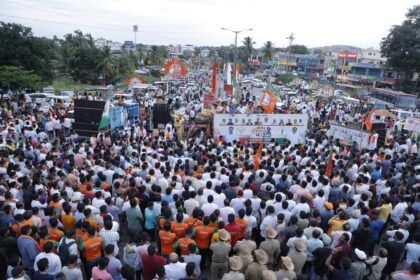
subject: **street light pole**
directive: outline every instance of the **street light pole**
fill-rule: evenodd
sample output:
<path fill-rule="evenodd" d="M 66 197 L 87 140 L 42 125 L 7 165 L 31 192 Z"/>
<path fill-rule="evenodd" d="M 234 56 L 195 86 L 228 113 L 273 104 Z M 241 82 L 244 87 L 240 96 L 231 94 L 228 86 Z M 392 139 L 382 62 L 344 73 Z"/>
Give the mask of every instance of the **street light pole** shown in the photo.
<path fill-rule="evenodd" d="M 251 28 L 243 30 L 231 30 L 223 27 L 220 29 L 232 32 L 235 34 L 235 41 L 234 58 L 234 62 L 233 69 L 235 69 L 234 72 L 234 74 L 236 70 L 237 58 L 238 53 L 237 46 L 237 38 L 239 33 L 247 31 L 252 31 L 253 29 Z M 234 76 L 235 81 L 236 83 L 236 79 Z"/>

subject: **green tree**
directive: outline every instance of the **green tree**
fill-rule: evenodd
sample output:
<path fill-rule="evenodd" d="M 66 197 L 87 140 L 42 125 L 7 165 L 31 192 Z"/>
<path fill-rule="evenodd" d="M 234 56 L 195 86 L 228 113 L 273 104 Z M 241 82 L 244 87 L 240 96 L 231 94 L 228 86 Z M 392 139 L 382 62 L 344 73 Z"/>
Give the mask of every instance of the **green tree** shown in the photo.
<path fill-rule="evenodd" d="M 71 75 L 72 67 L 72 61 L 74 54 L 74 49 L 71 48 L 70 45 L 66 44 L 64 45 L 59 47 L 56 52 L 55 60 L 53 60 L 53 65 L 58 72 L 60 76 L 68 77 Z"/>
<path fill-rule="evenodd" d="M 268 41 L 264 44 L 263 51 L 263 58 L 265 61 L 269 61 L 273 58 L 274 52 L 274 43 L 273 45 L 272 41 Z"/>
<path fill-rule="evenodd" d="M 31 28 L 19 24 L 0 22 L 0 65 L 20 66 L 27 70 L 33 70 L 35 74 L 39 75 L 45 82 L 51 82 L 53 78 L 53 72 L 52 61 L 54 58 L 54 53 L 55 49 L 52 39 L 34 37 Z"/>
<path fill-rule="evenodd" d="M 41 77 L 33 73 L 33 71 L 27 71 L 21 67 L 11 66 L 0 66 L 0 87 L 3 91 L 12 90 L 12 91 L 30 89 L 35 90 L 41 88 L 42 83 L 41 82 Z"/>
<path fill-rule="evenodd" d="M 136 46 L 136 50 L 135 54 L 136 58 L 137 58 L 138 64 L 144 63 L 145 58 L 146 60 L 147 52 L 144 45 L 142 44 L 137 44 Z"/>
<path fill-rule="evenodd" d="M 243 39 L 243 44 L 245 48 L 246 52 L 248 55 L 248 56 L 252 55 L 254 48 L 253 46 L 256 44 L 252 39 L 252 38 L 248 36 Z"/>
<path fill-rule="evenodd" d="M 233 61 L 234 55 L 233 50 L 230 48 L 225 46 L 221 46 L 218 52 L 220 58 L 222 58 L 223 62 Z"/>
<path fill-rule="evenodd" d="M 194 50 L 194 57 L 198 58 L 199 56 L 200 58 L 201 52 L 201 48 L 197 47 L 195 47 Z"/>
<path fill-rule="evenodd" d="M 151 64 L 156 65 L 163 65 L 165 57 L 166 57 L 166 48 L 163 46 L 159 46 L 153 45 L 151 48 L 150 56 L 150 60 Z"/>
<path fill-rule="evenodd" d="M 93 37 L 89 34 L 83 34 L 83 31 L 78 30 L 73 33 L 64 35 L 64 39 L 60 43 L 62 48 L 68 48 L 72 50 L 71 56 L 69 60 L 70 76 L 76 81 L 86 82 L 90 83 L 96 81 L 98 77 L 97 64 L 97 59 L 99 51 L 95 45 Z"/>
<path fill-rule="evenodd" d="M 308 54 L 309 52 L 306 46 L 302 45 L 292 45 L 288 50 L 290 53 L 295 54 Z"/>
<path fill-rule="evenodd" d="M 210 49 L 209 54 L 208 56 L 211 61 L 214 61 L 216 58 L 216 53 L 214 49 Z"/>
<path fill-rule="evenodd" d="M 133 73 L 136 68 L 135 61 L 128 53 L 124 52 L 114 58 L 114 63 L 116 72 L 116 76 L 114 76 L 114 80 L 110 80 L 112 81 L 110 82 L 119 81 L 126 78 L 129 74 Z"/>
<path fill-rule="evenodd" d="M 115 73 L 114 64 L 111 48 L 108 46 L 104 46 L 104 47 L 100 49 L 98 54 L 97 61 L 97 70 L 102 74 L 103 78 L 107 84 L 111 79 L 112 79 Z"/>
<path fill-rule="evenodd" d="M 392 67 L 403 72 L 405 78 L 400 83 L 401 88 L 399 89 L 410 91 L 414 89 L 416 83 L 408 81 L 412 76 L 414 72 L 420 72 L 420 4 L 410 8 L 406 14 L 406 19 L 399 25 L 394 25 L 387 36 L 381 40 L 381 49 L 382 55 L 388 59 L 388 64 Z"/>

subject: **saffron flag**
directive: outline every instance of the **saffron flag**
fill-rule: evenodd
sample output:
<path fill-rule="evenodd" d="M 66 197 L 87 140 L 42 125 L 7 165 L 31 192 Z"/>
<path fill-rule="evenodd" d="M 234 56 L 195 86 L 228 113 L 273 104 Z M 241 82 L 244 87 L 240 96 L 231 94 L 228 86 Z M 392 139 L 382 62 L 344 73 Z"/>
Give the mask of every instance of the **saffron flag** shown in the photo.
<path fill-rule="evenodd" d="M 214 62 L 213 67 L 212 85 L 212 93 L 215 94 L 216 92 L 216 62 Z"/>
<path fill-rule="evenodd" d="M 254 166 L 255 170 L 258 170 L 259 168 L 259 158 L 262 152 L 263 144 L 263 139 L 262 139 L 257 150 L 256 154 L 254 156 Z"/>
<path fill-rule="evenodd" d="M 240 66 L 239 64 L 236 64 L 235 69 L 235 75 L 234 75 L 236 80 L 239 78 Z"/>
<path fill-rule="evenodd" d="M 328 177 L 330 176 L 332 168 L 333 158 L 333 150 L 331 147 L 330 152 L 329 160 L 325 171 L 325 176 Z"/>
<path fill-rule="evenodd" d="M 365 122 L 366 129 L 369 131 L 372 129 L 372 123 L 374 110 L 371 110 L 367 116 Z"/>
<path fill-rule="evenodd" d="M 265 112 L 270 114 L 274 112 L 276 105 L 277 100 L 272 93 L 268 89 L 264 89 L 263 94 L 263 95 L 260 101 L 260 105 L 264 110 Z"/>

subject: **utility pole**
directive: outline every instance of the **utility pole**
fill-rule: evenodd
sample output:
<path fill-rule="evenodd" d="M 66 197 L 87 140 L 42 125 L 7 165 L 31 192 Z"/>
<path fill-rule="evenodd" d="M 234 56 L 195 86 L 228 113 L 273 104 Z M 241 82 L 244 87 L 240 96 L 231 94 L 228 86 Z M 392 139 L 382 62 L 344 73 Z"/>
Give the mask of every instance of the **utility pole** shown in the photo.
<path fill-rule="evenodd" d="M 295 40 L 294 33 L 291 34 L 291 35 L 286 38 L 287 39 L 289 40 L 288 52 L 290 55 L 290 50 L 293 43 L 294 38 Z"/>
<path fill-rule="evenodd" d="M 287 52 L 290 57 L 291 53 L 292 52 L 290 52 L 292 44 L 293 44 L 293 40 L 295 39 L 294 34 L 295 33 L 290 33 L 292 34 L 285 39 L 288 39 L 289 41 L 288 52 Z M 291 68 L 288 62 L 287 64 L 287 72 L 290 72 Z"/>
<path fill-rule="evenodd" d="M 237 46 L 237 37 L 239 33 L 247 31 L 252 31 L 253 29 L 251 28 L 243 30 L 231 30 L 223 27 L 220 29 L 232 32 L 235 34 L 235 41 L 234 58 L 234 62 L 233 69 L 236 69 L 233 71 L 236 71 L 237 57 L 238 53 Z M 235 81 L 236 83 L 236 78 Z"/>
<path fill-rule="evenodd" d="M 138 25 L 133 25 L 134 39 L 134 43 L 136 47 L 137 41 L 137 35 L 138 29 Z"/>

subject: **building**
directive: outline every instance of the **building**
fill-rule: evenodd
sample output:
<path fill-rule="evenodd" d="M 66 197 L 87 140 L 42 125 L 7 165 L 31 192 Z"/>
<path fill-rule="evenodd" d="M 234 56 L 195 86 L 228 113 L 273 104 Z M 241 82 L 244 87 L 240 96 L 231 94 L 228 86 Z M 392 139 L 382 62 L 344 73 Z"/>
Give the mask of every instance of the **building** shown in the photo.
<path fill-rule="evenodd" d="M 380 50 L 377 50 L 370 48 L 366 49 L 363 49 L 360 54 L 360 59 L 359 57 L 358 62 L 364 63 L 377 64 L 385 64 L 387 60 L 385 59 L 387 58 L 382 57 Z"/>
<path fill-rule="evenodd" d="M 318 55 L 299 54 L 295 55 L 296 58 L 297 70 L 299 74 L 305 76 L 309 78 L 320 78 L 324 73 L 324 64 L 325 60 L 324 56 Z"/>
<path fill-rule="evenodd" d="M 132 41 L 124 41 L 123 45 L 122 46 L 123 49 L 127 51 L 134 51 L 136 47 L 135 46 L 134 42 Z"/>
<path fill-rule="evenodd" d="M 110 47 L 112 51 L 120 51 L 122 47 L 122 44 L 119 42 L 114 42 L 110 40 L 107 40 L 103 38 L 100 38 L 95 40 L 95 46 L 98 48 L 102 48 L 106 46 L 108 46 Z"/>
<path fill-rule="evenodd" d="M 381 80 L 383 78 L 385 65 L 381 64 L 365 63 L 355 62 L 357 63 L 349 63 L 350 69 L 347 75 L 347 80 L 350 84 L 359 85 L 363 85 L 371 87 L 375 86 L 377 80 Z"/>
<path fill-rule="evenodd" d="M 210 50 L 207 48 L 203 48 L 200 53 L 200 56 L 203 57 L 208 57 L 210 53 Z"/>
<path fill-rule="evenodd" d="M 182 52 L 188 52 L 192 51 L 193 53 L 194 49 L 194 46 L 191 44 L 187 44 L 185 45 L 180 45 L 179 47 L 179 51 Z"/>
<path fill-rule="evenodd" d="M 276 53 L 277 60 L 275 68 L 278 73 L 282 73 L 295 70 L 297 65 L 297 59 L 295 55 L 294 54 L 284 53 L 278 53 L 277 55 Z"/>

